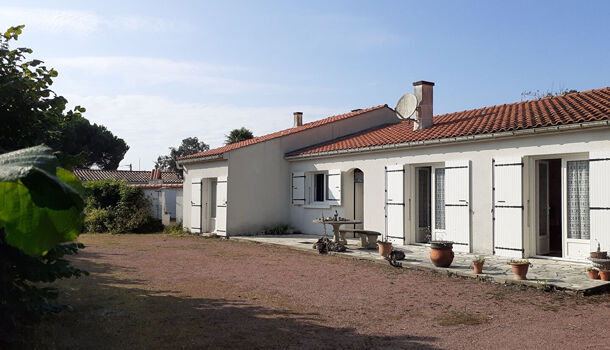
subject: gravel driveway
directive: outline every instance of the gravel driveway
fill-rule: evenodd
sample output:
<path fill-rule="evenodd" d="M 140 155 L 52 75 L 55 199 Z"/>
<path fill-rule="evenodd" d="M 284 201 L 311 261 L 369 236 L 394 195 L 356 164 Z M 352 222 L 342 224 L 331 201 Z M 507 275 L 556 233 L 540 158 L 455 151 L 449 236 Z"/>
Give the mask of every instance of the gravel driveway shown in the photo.
<path fill-rule="evenodd" d="M 78 239 L 87 246 L 75 260 L 75 264 L 92 272 L 90 277 L 61 282 L 62 300 L 71 304 L 75 310 L 52 316 L 40 325 L 23 328 L 21 347 L 46 349 L 53 348 L 114 349 L 202 348 L 319 348 L 498 349 L 610 349 L 610 299 L 608 295 L 585 297 L 491 284 L 425 272 L 408 270 L 340 257 L 292 250 L 288 248 L 237 241 L 151 234 L 147 235 L 83 235 Z"/>

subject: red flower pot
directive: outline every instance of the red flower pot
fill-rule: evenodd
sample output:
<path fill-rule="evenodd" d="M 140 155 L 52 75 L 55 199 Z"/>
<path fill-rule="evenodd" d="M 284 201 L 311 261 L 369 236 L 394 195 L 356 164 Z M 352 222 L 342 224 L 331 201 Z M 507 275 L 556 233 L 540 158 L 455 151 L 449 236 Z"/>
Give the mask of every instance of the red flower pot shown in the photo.
<path fill-rule="evenodd" d="M 525 263 L 515 263 L 511 262 L 510 264 L 513 270 L 515 276 L 514 279 L 517 280 L 525 280 L 528 278 L 526 277 L 530 264 L 529 262 Z"/>

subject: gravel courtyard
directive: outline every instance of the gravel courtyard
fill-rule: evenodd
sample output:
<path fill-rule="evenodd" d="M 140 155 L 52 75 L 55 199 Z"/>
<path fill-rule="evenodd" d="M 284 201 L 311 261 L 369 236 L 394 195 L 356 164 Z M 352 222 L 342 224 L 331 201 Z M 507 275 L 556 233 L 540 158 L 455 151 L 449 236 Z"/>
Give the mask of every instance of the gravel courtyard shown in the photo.
<path fill-rule="evenodd" d="M 87 246 L 74 260 L 76 265 L 91 272 L 91 276 L 59 283 L 62 301 L 70 303 L 74 309 L 52 316 L 39 325 L 26 327 L 20 331 L 22 342 L 17 348 L 49 349 L 54 348 L 110 349 L 207 348 L 397 348 L 420 349 L 514 348 L 525 349 L 610 349 L 610 295 L 585 297 L 479 282 L 427 272 L 402 269 L 336 256 L 329 256 L 281 247 L 238 241 L 152 234 L 148 235 L 83 235 L 78 239 Z"/>

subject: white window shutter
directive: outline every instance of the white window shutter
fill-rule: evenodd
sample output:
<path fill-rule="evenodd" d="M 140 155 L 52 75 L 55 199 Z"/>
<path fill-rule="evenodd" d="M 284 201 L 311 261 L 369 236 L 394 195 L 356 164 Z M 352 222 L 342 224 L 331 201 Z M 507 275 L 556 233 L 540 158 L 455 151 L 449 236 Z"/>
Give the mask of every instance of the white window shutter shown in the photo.
<path fill-rule="evenodd" d="M 470 161 L 466 160 L 460 160 L 456 161 L 447 161 L 445 164 L 445 208 L 446 230 L 446 239 L 454 242 L 453 250 L 459 252 L 470 252 Z"/>
<path fill-rule="evenodd" d="M 385 168 L 386 176 L 386 201 L 385 205 L 386 225 L 386 237 L 391 243 L 404 244 L 404 214 L 405 210 L 404 191 L 404 175 L 405 173 L 403 165 L 390 165 Z"/>
<path fill-rule="evenodd" d="M 304 172 L 292 172 L 292 204 L 295 205 L 301 205 L 305 204 L 305 176 Z"/>
<path fill-rule="evenodd" d="M 610 173 L 610 151 L 591 151 L 589 155 L 589 198 L 590 220 L 590 239 L 591 251 L 596 251 L 598 242 L 602 251 L 606 251 L 610 250 L 610 234 L 608 229 L 610 226 L 610 183 L 608 177 Z"/>
<path fill-rule="evenodd" d="M 202 190 L 201 187 L 202 183 L 200 178 L 196 178 L 192 180 L 191 187 L 191 216 L 190 231 L 193 233 L 201 233 L 201 216 L 202 212 L 201 195 Z"/>
<path fill-rule="evenodd" d="M 342 180 L 341 171 L 337 169 L 333 170 L 329 170 L 327 177 L 327 201 L 332 205 L 341 205 L 341 199 L 342 187 L 341 189 Z"/>
<path fill-rule="evenodd" d="M 219 235 L 225 236 L 227 232 L 227 215 L 228 203 L 227 199 L 228 179 L 227 177 L 218 177 L 216 184 L 216 196 L 217 200 L 216 207 L 215 232 Z"/>
<path fill-rule="evenodd" d="M 523 226 L 522 175 L 523 164 L 521 157 L 517 156 L 508 157 L 496 157 L 493 161 L 493 196 L 494 200 L 493 207 L 494 220 L 493 224 L 494 232 L 494 253 L 497 255 L 515 258 L 523 258 Z"/>

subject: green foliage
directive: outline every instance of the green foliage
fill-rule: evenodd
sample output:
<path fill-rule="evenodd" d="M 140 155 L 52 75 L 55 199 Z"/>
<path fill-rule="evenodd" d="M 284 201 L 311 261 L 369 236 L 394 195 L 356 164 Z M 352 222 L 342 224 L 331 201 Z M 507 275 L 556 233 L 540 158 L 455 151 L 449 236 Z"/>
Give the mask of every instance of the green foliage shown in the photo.
<path fill-rule="evenodd" d="M 244 127 L 241 128 L 232 130 L 226 137 L 225 144 L 227 145 L 251 139 L 254 137 L 252 132 Z"/>
<path fill-rule="evenodd" d="M 160 220 L 153 218 L 151 214 L 149 201 L 145 197 L 142 189 L 134 187 L 128 186 L 125 181 L 104 180 L 100 181 L 94 181 L 85 183 L 85 187 L 87 191 L 87 204 L 85 208 L 85 232 L 102 232 L 121 233 L 132 232 L 136 233 L 157 232 L 161 231 L 163 227 Z"/>
<path fill-rule="evenodd" d="M 47 144 L 56 151 L 63 167 L 69 168 L 96 165 L 104 169 L 116 169 L 128 148 L 125 142 L 115 136 L 103 126 L 92 125 L 82 115 L 86 110 L 78 105 L 72 110 L 66 111 L 67 99 L 56 94 L 50 88 L 54 78 L 58 76 L 58 72 L 51 68 L 47 68 L 41 60 L 27 58 L 33 51 L 28 48 L 10 48 L 11 41 L 18 40 L 24 25 L 9 28 L 0 39 L 0 132 L 0 152 L 12 151 L 41 144 Z"/>
<path fill-rule="evenodd" d="M 185 232 L 182 222 L 175 222 L 177 223 L 173 223 L 164 227 L 163 231 L 164 233 L 175 234 L 184 234 Z"/>
<path fill-rule="evenodd" d="M 42 255 L 48 250 L 54 247 L 59 243 L 70 241 L 76 238 L 82 227 L 82 211 L 84 204 L 81 194 L 83 190 L 79 180 L 69 172 L 58 167 L 58 160 L 47 146 L 38 146 L 0 155 L 0 227 L 5 227 L 7 243 L 18 248 L 31 255 Z"/>
<path fill-rule="evenodd" d="M 285 224 L 276 224 L 276 225 L 265 227 L 261 233 L 261 234 L 270 235 L 277 235 L 290 234 L 295 233 L 293 228 L 289 225 Z"/>
<path fill-rule="evenodd" d="M 209 146 L 202 141 L 200 142 L 197 137 L 188 137 L 190 138 L 183 139 L 180 146 L 178 148 L 170 147 L 169 146 L 170 154 L 168 155 L 159 156 L 155 163 L 155 167 L 165 171 L 179 172 L 180 171 L 177 167 L 176 162 L 177 158 L 209 150 Z"/>
<path fill-rule="evenodd" d="M 85 247 L 80 243 L 60 244 L 51 249 L 43 256 L 31 256 L 26 254 L 21 250 L 6 243 L 4 231 L 0 228 L 0 339 L 0 343 L 14 341 L 12 329 L 19 323 L 30 323 L 38 321 L 46 314 L 50 312 L 58 312 L 70 306 L 50 302 L 58 297 L 58 289 L 51 287 L 41 287 L 39 283 L 50 283 L 62 278 L 80 277 L 89 273 L 71 266 L 64 256 L 77 254 L 78 250 Z"/>
<path fill-rule="evenodd" d="M 58 296 L 57 289 L 50 287 L 40 287 L 37 283 L 49 283 L 61 278 L 77 277 L 87 273 L 71 266 L 64 256 L 76 254 L 79 248 L 83 248 L 82 244 L 74 243 L 62 245 L 58 244 L 75 239 L 82 228 L 82 211 L 84 202 L 81 196 L 84 190 L 77 178 L 66 170 L 58 168 L 58 160 L 47 146 L 37 146 L 0 155 L 0 344 L 12 340 L 14 327 L 19 323 L 27 323 L 37 321 L 47 313 L 60 311 L 64 306 L 49 303 Z"/>

